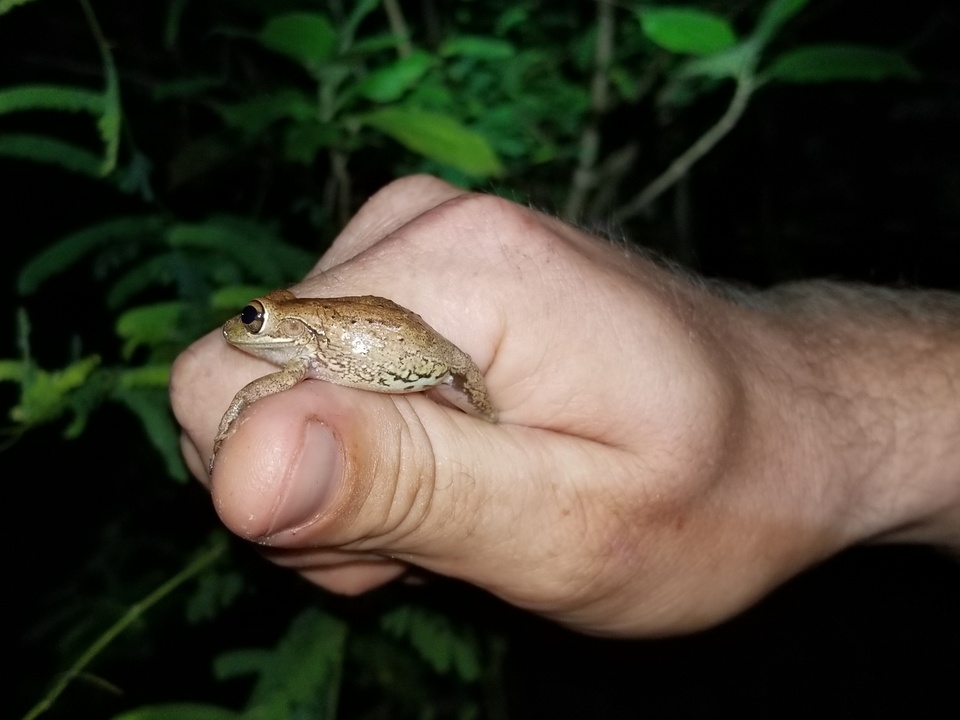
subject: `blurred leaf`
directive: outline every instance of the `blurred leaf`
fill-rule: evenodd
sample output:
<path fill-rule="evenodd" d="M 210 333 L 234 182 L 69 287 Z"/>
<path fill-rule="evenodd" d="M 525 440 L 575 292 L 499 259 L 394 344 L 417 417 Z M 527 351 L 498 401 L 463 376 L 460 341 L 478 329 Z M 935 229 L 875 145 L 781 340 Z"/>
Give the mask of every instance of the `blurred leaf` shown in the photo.
<path fill-rule="evenodd" d="M 672 79 L 688 79 L 698 77 L 704 77 L 718 79 L 739 77 L 748 69 L 754 67 L 759 55 L 759 46 L 753 39 L 738 44 L 724 51 L 702 57 L 693 58 L 681 64 L 676 70 Z"/>
<path fill-rule="evenodd" d="M 220 680 L 227 680 L 259 673 L 264 667 L 268 665 L 272 657 L 272 651 L 268 649 L 242 649 L 224 652 L 214 660 L 214 676 Z"/>
<path fill-rule="evenodd" d="M 892 79 L 917 80 L 921 74 L 902 55 L 870 47 L 847 45 L 818 45 L 804 47 L 784 53 L 775 59 L 763 73 L 769 79 L 794 83 L 807 83 L 868 80 L 873 81 Z"/>
<path fill-rule="evenodd" d="M 166 222 L 158 216 L 142 216 L 120 217 L 97 224 L 67 236 L 47 248 L 34 257 L 21 269 L 18 279 L 18 291 L 22 294 L 34 293 L 40 284 L 51 277 L 70 268 L 83 257 L 101 247 L 115 242 L 126 243 L 133 241 L 142 242 L 145 238 L 156 237 Z"/>
<path fill-rule="evenodd" d="M 481 661 L 476 640 L 464 632 L 456 630 L 448 617 L 438 613 L 412 606 L 403 606 L 383 616 L 380 623 L 384 631 L 398 638 L 407 639 L 420 656 L 440 675 L 447 675 L 452 669 L 463 682 L 476 682 L 480 676 Z"/>
<path fill-rule="evenodd" d="M 118 74 L 109 48 L 104 41 L 100 38 L 99 33 L 95 33 L 101 53 L 104 69 L 106 84 L 104 95 L 104 109 L 97 123 L 101 139 L 104 144 L 104 155 L 101 165 L 101 173 L 105 176 L 111 173 L 116 166 L 119 149 L 120 133 L 122 115 Z"/>
<path fill-rule="evenodd" d="M 195 261 L 188 258 L 181 251 L 171 251 L 150 256 L 136 264 L 114 282 L 106 297 L 107 306 L 113 309 L 120 308 L 138 293 L 153 287 L 171 286 L 181 274 L 188 271 Z"/>
<path fill-rule="evenodd" d="M 168 51 L 175 51 L 179 36 L 182 14 L 190 0 L 171 0 L 167 5 L 167 12 L 165 17 L 163 37 L 163 46 Z"/>
<path fill-rule="evenodd" d="M 705 55 L 727 49 L 733 45 L 737 39 L 733 29 L 725 18 L 709 12 L 692 8 L 666 7 L 647 7 L 637 12 L 644 34 L 654 43 L 671 52 Z"/>
<path fill-rule="evenodd" d="M 138 151 L 134 151 L 127 165 L 118 169 L 115 175 L 118 187 L 123 192 L 129 194 L 136 194 L 148 204 L 154 201 L 154 193 L 150 180 L 153 169 L 153 164 L 147 156 Z"/>
<path fill-rule="evenodd" d="M 336 126 L 327 123 L 309 122 L 290 126 L 284 136 L 284 155 L 288 160 L 308 165 L 314 161 L 318 152 L 333 145 L 341 136 Z"/>
<path fill-rule="evenodd" d="M 271 288 L 263 286 L 244 285 L 220 288 L 211 296 L 211 307 L 218 310 L 234 311 L 238 312 L 251 300 L 262 296 L 269 292 Z"/>
<path fill-rule="evenodd" d="M 43 85 L 21 85 L 0 90 L 0 114 L 22 111 L 39 110 L 53 110 L 75 112 L 85 112 L 98 116 L 104 111 L 105 99 L 101 93 L 78 87 L 48 84 Z"/>
<path fill-rule="evenodd" d="M 390 107 L 359 117 L 360 121 L 385 133 L 409 149 L 431 159 L 447 164 L 470 175 L 483 177 L 502 174 L 503 168 L 497 156 L 484 137 L 466 127 L 453 117 L 428 111 L 395 107 Z"/>
<path fill-rule="evenodd" d="M 361 56 L 381 52 L 387 50 L 396 50 L 398 44 L 398 40 L 396 36 L 390 33 L 380 33 L 361 38 L 354 43 L 350 49 L 351 56 Z"/>
<path fill-rule="evenodd" d="M 252 279 L 271 287 L 278 287 L 300 278 L 309 270 L 315 259 L 312 254 L 285 242 L 272 233 L 255 223 L 228 216 L 220 216 L 201 223 L 181 223 L 171 227 L 167 234 L 167 241 L 172 248 L 205 249 L 231 259 L 242 267 Z"/>
<path fill-rule="evenodd" d="M 10 412 L 11 419 L 28 427 L 51 421 L 58 418 L 71 407 L 69 396 L 71 392 L 84 385 L 100 363 L 100 356 L 92 355 L 76 361 L 59 371 L 50 372 L 37 368 L 31 368 L 25 373 L 19 402 Z"/>
<path fill-rule="evenodd" d="M 380 5 L 381 0 L 355 0 L 353 7 L 346 21 L 341 28 L 341 52 L 345 52 L 350 49 L 353 44 L 356 30 L 359 25 L 366 16 Z"/>
<path fill-rule="evenodd" d="M 438 54 L 442 57 L 462 56 L 485 60 L 504 60 L 513 57 L 516 53 L 515 47 L 510 43 L 504 40 L 482 36 L 459 36 L 444 41 L 439 48 Z"/>
<path fill-rule="evenodd" d="M 496 19 L 494 34 L 500 36 L 505 35 L 508 31 L 529 21 L 530 13 L 530 8 L 518 5 L 506 9 L 500 17 Z"/>
<path fill-rule="evenodd" d="M 0 15 L 1 15 L 11 10 L 13 7 L 31 2 L 33 0 L 0 0 Z"/>
<path fill-rule="evenodd" d="M 170 301 L 132 308 L 121 314 L 117 320 L 115 329 L 118 336 L 125 340 L 122 352 L 125 359 L 129 359 L 137 348 L 144 345 L 149 347 L 176 342 L 181 335 L 180 329 L 185 303 L 181 301 Z"/>
<path fill-rule="evenodd" d="M 209 705 L 185 703 L 171 703 L 159 705 L 144 706 L 127 711 L 113 717 L 113 720 L 239 720 L 243 717 L 242 713 L 217 706 Z"/>
<path fill-rule="evenodd" d="M 165 392 L 169 385 L 171 368 L 169 364 L 140 366 L 122 370 L 119 375 L 117 386 L 124 390 L 146 388 L 162 388 Z"/>
<path fill-rule="evenodd" d="M 370 73 L 358 83 L 356 90 L 362 96 L 375 102 L 384 103 L 389 103 L 397 100 L 420 80 L 436 60 L 431 54 L 419 50 L 414 52 Z"/>
<path fill-rule="evenodd" d="M 167 474 L 180 482 L 187 482 L 188 474 L 181 455 L 180 432 L 170 410 L 167 387 L 145 387 L 132 384 L 130 378 L 121 379 L 121 384 L 112 394 L 113 398 L 123 404 L 138 417 L 151 444 L 156 448 L 164 462 Z M 142 381 L 145 374 L 137 370 L 124 372 L 139 374 L 138 381 Z"/>
<path fill-rule="evenodd" d="M 335 55 L 337 38 L 336 32 L 326 17 L 320 13 L 295 12 L 273 17 L 265 25 L 258 35 L 258 39 L 264 46 L 293 60 L 310 69 L 315 69 Z"/>
<path fill-rule="evenodd" d="M 284 119 L 291 119 L 302 122 L 317 118 L 317 107 L 314 99 L 307 94 L 298 90 L 289 88 L 231 105 L 222 104 L 217 106 L 218 111 L 229 126 L 240 130 L 252 137 L 258 136 L 274 122 Z"/>
<path fill-rule="evenodd" d="M 193 624 L 216 618 L 222 610 L 230 606 L 243 590 L 245 586 L 245 579 L 237 570 L 229 569 L 209 571 L 200 576 L 198 586 L 188 602 L 186 608 L 186 616 L 189 622 Z"/>
<path fill-rule="evenodd" d="M 771 0 L 762 11 L 753 35 L 762 45 L 766 45 L 786 22 L 808 4 L 808 0 Z"/>
<path fill-rule="evenodd" d="M 85 149 L 55 138 L 28 134 L 0 134 L 0 155 L 47 164 L 55 165 L 72 172 L 92 178 L 102 178 L 102 159 L 97 155 Z"/>
<path fill-rule="evenodd" d="M 215 663 L 215 674 L 220 678 L 234 677 L 240 674 L 256 673 L 258 678 L 247 707 L 247 713 L 253 717 L 276 718 L 303 717 L 334 717 L 341 678 L 341 671 L 348 628 L 343 622 L 315 608 L 308 608 L 295 619 L 285 635 L 273 650 L 249 650 L 226 653 L 218 657 Z"/>
<path fill-rule="evenodd" d="M 30 364 L 22 360 L 5 360 L 0 362 L 0 382 L 6 381 L 21 382 L 26 375 Z"/>

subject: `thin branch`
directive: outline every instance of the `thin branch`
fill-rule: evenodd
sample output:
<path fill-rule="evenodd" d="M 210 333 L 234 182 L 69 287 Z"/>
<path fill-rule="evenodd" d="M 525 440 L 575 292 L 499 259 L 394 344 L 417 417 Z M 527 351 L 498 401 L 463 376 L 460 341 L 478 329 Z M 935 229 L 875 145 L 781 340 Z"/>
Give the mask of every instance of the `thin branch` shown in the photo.
<path fill-rule="evenodd" d="M 745 72 L 737 78 L 736 90 L 727 109 L 721 118 L 682 154 L 675 159 L 663 173 L 649 184 L 631 200 L 614 212 L 613 217 L 614 222 L 622 222 L 644 211 L 650 203 L 671 187 L 690 170 L 693 165 L 713 148 L 736 124 L 744 112 L 751 96 L 758 85 L 752 72 Z"/>
<path fill-rule="evenodd" d="M 599 120 L 609 107 L 609 69 L 614 51 L 615 27 L 612 2 L 608 0 L 597 0 L 598 12 L 596 44 L 594 58 L 594 71 L 591 83 L 591 115 L 581 135 L 578 156 L 579 162 L 572 178 L 570 191 L 563 214 L 565 218 L 573 220 L 581 215 L 588 194 L 596 184 L 596 175 L 595 171 L 600 145 Z"/>
<path fill-rule="evenodd" d="M 337 227 L 344 227 L 351 216 L 352 190 L 352 177 L 348 169 L 348 155 L 342 150 L 332 150 L 330 154 L 332 175 L 336 180 L 336 211 Z"/>
<path fill-rule="evenodd" d="M 383 5 L 387 15 L 392 34 L 397 40 L 397 51 L 400 58 L 409 56 L 412 52 L 412 46 L 408 29 L 401 9 L 397 0 L 384 0 Z"/>
<path fill-rule="evenodd" d="M 219 536 L 213 547 L 195 559 L 174 576 L 162 584 L 140 601 L 131 606 L 123 616 L 95 640 L 87 649 L 58 680 L 47 694 L 32 708 L 24 715 L 23 720 L 32 720 L 50 708 L 74 678 L 81 674 L 86 666 L 90 664 L 114 639 L 149 611 L 152 607 L 178 587 L 212 565 L 228 548 L 225 536 Z"/>

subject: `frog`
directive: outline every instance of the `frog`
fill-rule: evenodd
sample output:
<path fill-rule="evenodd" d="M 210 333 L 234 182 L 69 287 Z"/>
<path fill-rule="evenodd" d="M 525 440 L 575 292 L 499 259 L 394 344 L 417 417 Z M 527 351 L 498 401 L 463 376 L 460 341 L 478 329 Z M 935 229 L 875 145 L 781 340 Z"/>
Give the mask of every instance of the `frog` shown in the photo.
<path fill-rule="evenodd" d="M 280 366 L 280 370 L 252 381 L 237 393 L 220 422 L 209 464 L 211 474 L 216 456 L 224 440 L 232 434 L 235 423 L 244 410 L 259 399 L 291 388 L 305 379 L 317 379 L 361 390 L 395 394 L 429 392 L 434 399 L 491 423 L 497 422 L 497 414 L 490 402 L 483 375 L 470 356 L 427 324 L 418 314 L 386 298 L 371 295 L 327 298 L 298 298 L 288 290 L 276 290 L 249 302 L 238 314 L 225 322 L 221 334 L 231 346 Z"/>

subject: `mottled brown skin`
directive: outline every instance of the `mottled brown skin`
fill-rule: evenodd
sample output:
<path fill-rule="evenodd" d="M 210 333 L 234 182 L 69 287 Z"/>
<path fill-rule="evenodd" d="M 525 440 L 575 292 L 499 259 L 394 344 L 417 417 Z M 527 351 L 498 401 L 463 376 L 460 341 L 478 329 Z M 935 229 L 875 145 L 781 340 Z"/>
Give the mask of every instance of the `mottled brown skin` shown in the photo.
<path fill-rule="evenodd" d="M 432 390 L 450 404 L 470 414 L 491 422 L 496 422 L 496 414 L 488 398 L 482 374 L 469 356 L 424 322 L 420 316 L 385 298 L 370 296 L 335 298 L 297 298 L 287 290 L 277 290 L 248 304 L 241 313 L 224 323 L 223 334 L 228 342 L 242 350 L 280 366 L 281 370 L 253 381 L 238 392 L 221 421 L 210 462 L 211 471 L 220 444 L 231 434 L 233 424 L 247 406 L 263 397 L 289 389 L 304 379 L 313 378 L 364 390 L 388 393 L 406 393 Z"/>

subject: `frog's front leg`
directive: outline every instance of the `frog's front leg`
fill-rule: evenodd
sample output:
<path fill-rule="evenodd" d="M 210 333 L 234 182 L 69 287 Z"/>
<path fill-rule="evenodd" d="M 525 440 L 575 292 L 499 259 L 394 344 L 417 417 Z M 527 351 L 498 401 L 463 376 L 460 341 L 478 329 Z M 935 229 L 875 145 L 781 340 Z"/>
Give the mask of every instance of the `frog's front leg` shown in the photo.
<path fill-rule="evenodd" d="M 306 376 L 309 364 L 308 360 L 304 358 L 296 358 L 287 364 L 282 370 L 259 378 L 247 384 L 236 394 L 221 420 L 214 444 L 208 467 L 209 472 L 212 473 L 216 456 L 222 444 L 233 432 L 235 422 L 247 407 L 261 398 L 287 390 L 303 380 Z"/>

